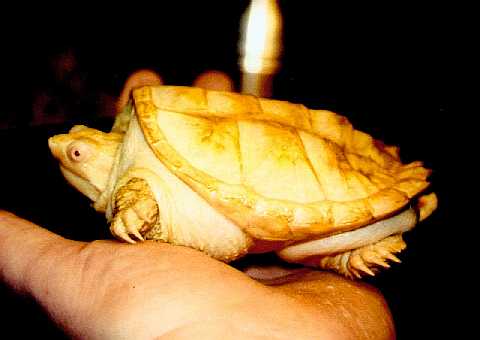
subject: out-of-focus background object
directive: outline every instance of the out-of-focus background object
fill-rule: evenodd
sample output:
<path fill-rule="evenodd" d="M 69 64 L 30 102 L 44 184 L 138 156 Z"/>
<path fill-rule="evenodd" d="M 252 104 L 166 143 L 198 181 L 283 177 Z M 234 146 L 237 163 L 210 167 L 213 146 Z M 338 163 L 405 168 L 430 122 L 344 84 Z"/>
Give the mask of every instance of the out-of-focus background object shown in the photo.
<path fill-rule="evenodd" d="M 241 92 L 262 97 L 270 97 L 272 94 L 272 77 L 278 70 L 280 63 L 280 55 L 282 47 L 282 17 L 276 0 L 252 0 L 250 5 L 243 15 L 240 30 L 239 50 L 240 58 L 239 63 L 242 71 L 241 86 Z"/>
<path fill-rule="evenodd" d="M 461 222 L 460 217 L 467 214 L 465 208 L 457 215 L 452 209 L 456 201 L 464 202 L 455 192 L 460 183 L 453 173 L 465 160 L 454 140 L 464 141 L 464 128 L 457 126 L 462 115 L 454 112 L 449 100 L 451 67 L 447 61 L 451 52 L 447 43 L 449 30 L 439 30 L 444 41 L 441 50 L 434 48 L 437 28 L 432 20 L 433 8 L 420 8 L 419 4 L 368 5 L 364 2 L 336 9 L 315 1 L 277 1 L 278 11 L 281 15 L 281 42 L 274 43 L 275 51 L 270 54 L 279 67 L 269 69 L 272 97 L 304 104 L 312 109 L 328 109 L 346 116 L 358 130 L 362 130 L 391 145 L 400 145 L 402 161 L 423 160 L 433 171 L 432 179 L 440 204 L 435 214 L 407 235 L 408 248 L 400 256 L 403 263 L 381 273 L 371 281 L 386 297 L 394 317 L 399 339 L 435 338 L 435 332 L 445 336 L 445 326 L 452 322 L 449 302 L 456 299 L 450 282 L 468 273 L 457 268 L 463 260 L 463 252 L 453 248 L 462 244 L 459 231 L 472 226 L 472 221 Z M 231 87 L 238 92 L 244 88 L 242 79 L 246 73 L 257 74 L 240 63 L 246 54 L 238 50 L 243 30 L 242 20 L 251 4 L 267 6 L 270 1 L 158 1 L 154 7 L 130 5 L 111 7 L 102 13 L 97 6 L 88 7 L 66 3 L 64 8 L 31 10 L 31 17 L 23 9 L 17 13 L 3 13 L 14 20 L 0 22 L 1 47 L 0 60 L 0 181 L 0 207 L 14 212 L 66 237 L 82 240 L 110 237 L 104 218 L 91 209 L 87 200 L 66 184 L 48 150 L 47 137 L 67 131 L 71 126 L 80 123 L 109 131 L 116 110 L 115 103 L 125 82 L 134 71 L 141 69 L 157 72 L 164 84 L 188 85 L 205 70 L 215 70 L 231 77 Z M 2 289 L 2 306 L 7 306 L 5 325 L 11 325 L 19 335 L 26 325 L 49 338 L 61 337 L 40 313 L 36 313 L 16 296 L 4 297 L 7 293 Z M 198 79 L 197 86 L 210 87 L 211 78 Z"/>

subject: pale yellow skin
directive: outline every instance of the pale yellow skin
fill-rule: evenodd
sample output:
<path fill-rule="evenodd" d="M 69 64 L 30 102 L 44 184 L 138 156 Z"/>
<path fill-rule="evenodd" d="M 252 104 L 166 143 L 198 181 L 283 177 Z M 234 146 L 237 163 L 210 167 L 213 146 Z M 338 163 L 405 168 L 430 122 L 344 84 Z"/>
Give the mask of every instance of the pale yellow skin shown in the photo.
<path fill-rule="evenodd" d="M 275 251 L 287 261 L 304 263 L 337 271 L 349 277 L 360 277 L 362 272 L 373 275 L 377 265 L 388 267 L 387 260 L 399 261 L 393 254 L 406 248 L 400 234 L 415 225 L 414 212 L 401 213 L 399 218 L 376 222 L 395 215 L 428 186 L 426 179 L 429 173 L 418 161 L 404 166 L 398 159 L 398 148 L 380 146 L 369 136 L 352 128 L 344 118 L 327 111 L 311 111 L 302 106 L 229 93 L 182 87 L 145 87 L 134 91 L 134 113 L 127 111 L 118 116 L 111 134 L 84 127 L 74 127 L 69 134 L 52 137 L 49 142 L 53 154 L 60 161 L 62 170 L 68 181 L 92 200 L 97 210 L 106 212 L 113 235 L 128 242 L 155 239 L 199 249 L 220 260 L 229 261 L 251 252 Z M 420 217 L 426 218 L 436 207 L 436 196 L 432 194 L 421 198 Z M 74 151 L 81 151 L 78 158 Z M 358 229 L 368 225 L 370 229 Z"/>

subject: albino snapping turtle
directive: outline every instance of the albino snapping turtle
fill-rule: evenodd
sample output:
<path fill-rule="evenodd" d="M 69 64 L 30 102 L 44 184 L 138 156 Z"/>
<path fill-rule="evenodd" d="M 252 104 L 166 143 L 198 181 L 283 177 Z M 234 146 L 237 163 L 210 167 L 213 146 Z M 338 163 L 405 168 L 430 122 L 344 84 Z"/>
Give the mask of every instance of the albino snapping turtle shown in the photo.
<path fill-rule="evenodd" d="M 131 243 L 151 239 L 196 248 L 220 260 L 228 262 L 248 253 L 275 251 L 283 260 L 334 270 L 350 277 L 360 277 L 364 273 L 372 275 L 380 266 L 389 267 L 387 260 L 399 261 L 394 254 L 405 248 L 401 235 L 433 212 L 437 205 L 436 194 L 421 195 L 428 186 L 427 178 L 430 172 L 419 161 L 405 165 L 400 162 L 398 148 L 384 145 L 365 133 L 353 129 L 347 119 L 329 111 L 308 109 L 301 105 L 226 92 L 209 91 L 198 88 L 167 86 L 147 86 L 134 90 L 131 104 L 117 118 L 111 133 L 106 133 L 83 126 L 74 126 L 69 133 L 49 138 L 49 146 L 68 182 L 92 200 L 97 211 L 105 212 L 114 236 Z"/>

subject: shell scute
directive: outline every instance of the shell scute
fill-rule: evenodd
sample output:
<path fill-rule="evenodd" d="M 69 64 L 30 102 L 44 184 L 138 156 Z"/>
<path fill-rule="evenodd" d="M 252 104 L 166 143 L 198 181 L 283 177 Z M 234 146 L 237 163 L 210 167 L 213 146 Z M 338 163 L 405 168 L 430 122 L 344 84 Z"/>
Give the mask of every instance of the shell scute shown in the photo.
<path fill-rule="evenodd" d="M 225 92 L 209 91 L 198 88 L 164 86 L 160 87 L 145 87 L 135 90 L 133 96 L 137 115 L 146 139 L 159 159 L 177 176 L 214 207 L 218 209 L 255 238 L 273 240 L 301 239 L 314 235 L 338 232 L 361 226 L 394 213 L 406 205 L 409 200 L 427 187 L 426 178 L 430 172 L 418 162 L 403 166 L 398 157 L 398 148 L 385 146 L 365 133 L 355 130 L 346 118 L 326 110 L 310 110 L 302 105 Z"/>

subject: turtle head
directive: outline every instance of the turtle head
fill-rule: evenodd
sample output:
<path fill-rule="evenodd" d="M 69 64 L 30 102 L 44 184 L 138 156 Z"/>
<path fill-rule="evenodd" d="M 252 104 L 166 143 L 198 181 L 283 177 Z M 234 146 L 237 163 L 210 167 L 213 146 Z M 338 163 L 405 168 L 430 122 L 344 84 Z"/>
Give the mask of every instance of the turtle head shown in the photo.
<path fill-rule="evenodd" d="M 106 133 L 81 125 L 77 125 L 72 128 L 68 134 L 59 134 L 48 139 L 49 147 L 54 157 L 59 161 L 61 171 L 68 182 L 74 187 L 95 202 L 106 188 L 109 176 L 113 166 L 115 157 L 115 153 L 121 142 L 123 135 L 116 133 Z"/>

